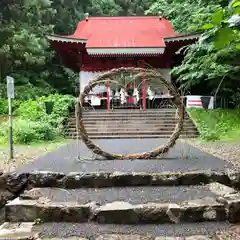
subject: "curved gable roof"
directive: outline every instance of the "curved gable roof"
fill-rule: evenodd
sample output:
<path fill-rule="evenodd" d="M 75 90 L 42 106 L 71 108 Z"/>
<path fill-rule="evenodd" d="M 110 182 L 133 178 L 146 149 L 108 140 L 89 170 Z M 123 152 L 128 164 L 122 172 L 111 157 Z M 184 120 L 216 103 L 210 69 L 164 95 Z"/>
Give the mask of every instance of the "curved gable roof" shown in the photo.
<path fill-rule="evenodd" d="M 84 20 L 80 21 L 74 34 L 69 36 L 48 36 L 49 40 L 66 43 L 81 43 L 81 47 L 85 48 L 90 55 L 107 55 L 126 54 L 135 55 L 141 54 L 158 55 L 164 53 L 166 46 L 169 42 L 184 41 L 188 39 L 196 39 L 199 37 L 195 35 L 188 35 L 190 36 L 176 34 L 170 22 L 164 18 L 153 16 L 138 16 L 134 17 L 126 16 L 121 17 L 88 17 Z"/>
<path fill-rule="evenodd" d="M 164 18 L 154 17 L 89 17 L 88 20 L 81 21 L 78 26 L 73 36 L 74 38 L 85 39 L 87 40 L 86 48 L 120 48 L 133 47 L 137 48 L 156 47 L 165 47 L 164 38 L 169 37 L 173 37 L 177 36 L 172 27 L 170 22 Z"/>

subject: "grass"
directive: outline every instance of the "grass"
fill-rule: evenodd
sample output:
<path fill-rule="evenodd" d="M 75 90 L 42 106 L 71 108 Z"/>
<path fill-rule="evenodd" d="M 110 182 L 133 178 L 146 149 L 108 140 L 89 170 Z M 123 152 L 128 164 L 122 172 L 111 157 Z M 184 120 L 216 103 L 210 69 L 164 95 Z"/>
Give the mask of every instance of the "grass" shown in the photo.
<path fill-rule="evenodd" d="M 47 153 L 55 150 L 59 147 L 69 142 L 69 140 L 63 139 L 58 139 L 58 140 L 50 142 L 40 142 L 29 145 L 14 145 L 14 158 L 13 160 L 9 160 L 9 148 L 7 144 L 0 144 L 0 169 L 2 169 L 6 171 L 12 171 L 23 164 L 33 161 L 39 157 Z"/>
<path fill-rule="evenodd" d="M 201 140 L 206 141 L 218 141 L 236 143 L 240 143 L 240 110 L 222 110 L 216 109 L 218 110 L 210 110 L 206 111 L 201 109 L 190 109 L 189 112 L 193 120 L 197 126 L 201 136 Z"/>

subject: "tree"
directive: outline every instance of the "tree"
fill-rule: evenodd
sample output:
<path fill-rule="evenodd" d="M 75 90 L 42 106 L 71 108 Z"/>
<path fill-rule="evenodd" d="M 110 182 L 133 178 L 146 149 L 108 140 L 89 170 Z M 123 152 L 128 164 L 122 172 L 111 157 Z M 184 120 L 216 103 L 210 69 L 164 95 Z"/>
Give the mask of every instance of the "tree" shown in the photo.
<path fill-rule="evenodd" d="M 52 33 L 53 27 L 51 22 L 55 12 L 51 7 L 51 2 L 48 0 L 39 0 L 37 1 L 31 0 L 20 1 L 16 0 L 12 0 L 11 4 L 2 3 L 3 7 L 1 11 L 1 31 L 0 35 L 4 37 L 1 38 L 0 53 L 1 77 L 2 88 L 5 84 L 5 76 L 9 74 L 13 75 L 16 80 L 16 87 L 25 85 L 25 88 L 34 85 L 40 85 L 45 88 L 48 87 L 48 83 L 42 79 L 47 77 L 48 73 L 45 71 L 44 66 L 47 60 L 51 55 L 45 50 L 49 47 L 45 35 Z M 30 73 L 34 71 L 34 75 Z"/>
<path fill-rule="evenodd" d="M 240 55 L 238 50 L 232 43 L 238 46 L 239 36 L 235 29 L 233 29 L 228 21 L 231 15 L 239 13 L 239 1 L 234 1 L 228 7 L 228 1 L 210 1 L 200 0 L 196 1 L 184 0 L 173 1 L 163 0 L 157 0 L 150 8 L 147 13 L 161 14 L 171 20 L 175 28 L 179 32 L 184 33 L 193 31 L 203 33 L 198 43 L 190 46 L 181 52 L 185 55 L 183 62 L 172 70 L 173 77 L 177 78 L 181 85 L 181 87 L 198 94 L 203 89 L 205 94 L 215 94 L 220 88 L 221 95 L 231 97 L 236 102 L 234 91 L 236 91 L 236 85 L 238 80 L 238 76 L 240 72 L 239 68 L 239 64 L 237 60 Z"/>

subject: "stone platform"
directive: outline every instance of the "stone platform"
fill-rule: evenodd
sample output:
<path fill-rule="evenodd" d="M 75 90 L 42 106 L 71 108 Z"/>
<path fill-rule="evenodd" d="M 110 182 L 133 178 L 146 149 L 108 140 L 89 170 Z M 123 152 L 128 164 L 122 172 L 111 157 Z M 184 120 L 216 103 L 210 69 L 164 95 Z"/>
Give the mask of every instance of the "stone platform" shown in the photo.
<path fill-rule="evenodd" d="M 2 195 L 2 206 L 6 204 L 4 208 L 5 212 L 4 219 L 9 228 L 14 225 L 19 224 L 19 229 L 29 223 L 28 230 L 24 230 L 32 238 L 16 238 L 21 233 L 11 233 L 3 226 L 2 236 L 0 230 L 0 239 L 34 239 L 50 239 L 54 237 L 58 239 L 65 239 L 98 240 L 193 240 L 218 240 L 217 232 L 227 231 L 231 223 L 240 222 L 240 192 L 240 173 L 230 164 L 190 146 L 185 141 L 179 141 L 173 149 L 161 159 L 141 160 L 96 160 L 81 142 L 74 141 L 42 157 L 34 162 L 23 166 L 14 173 L 0 175 L 0 188 L 5 195 Z M 106 140 L 96 141 L 100 146 L 114 153 L 129 153 L 147 151 L 163 143 L 165 139 L 145 139 L 139 140 L 133 139 L 112 141 Z"/>

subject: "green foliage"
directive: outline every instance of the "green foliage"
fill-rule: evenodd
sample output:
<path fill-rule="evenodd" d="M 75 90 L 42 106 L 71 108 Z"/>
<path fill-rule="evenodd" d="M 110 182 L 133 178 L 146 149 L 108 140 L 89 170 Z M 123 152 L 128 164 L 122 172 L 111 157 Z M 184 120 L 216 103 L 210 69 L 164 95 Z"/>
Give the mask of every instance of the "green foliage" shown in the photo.
<path fill-rule="evenodd" d="M 206 111 L 201 109 L 191 109 L 189 110 L 193 119 L 194 119 L 198 126 L 199 132 L 200 130 L 201 138 L 204 140 L 210 141 L 223 140 L 230 140 L 234 141 L 235 140 L 240 139 L 240 111 L 238 110 L 227 110 L 229 111 L 223 110 L 210 110 Z"/>
<path fill-rule="evenodd" d="M 204 94 L 219 94 L 230 99 L 237 104 L 236 97 L 238 93 L 231 94 L 236 91 L 236 86 L 239 86 L 240 63 L 238 60 L 240 56 L 240 36 L 239 32 L 240 20 L 240 6 L 237 1 L 228 2 L 219 0 L 213 1 L 200 0 L 196 1 L 184 0 L 177 0 L 173 1 L 167 0 L 156 0 L 151 6 L 147 13 L 152 14 L 156 14 L 164 16 L 171 20 L 173 25 L 178 32 L 184 33 L 194 31 L 198 31 L 203 34 L 198 42 L 181 51 L 185 56 L 181 64 L 173 69 L 172 73 L 174 78 L 181 84 L 181 88 L 184 88 L 194 94 L 198 94 L 201 92 L 200 87 L 203 86 Z M 221 91 L 217 92 L 218 88 Z"/>
<path fill-rule="evenodd" d="M 75 20 L 70 19 L 64 22 L 64 16 L 68 16 L 69 14 L 59 0 L 52 1 L 46 0 L 33 1 L 29 0 L 22 1 L 12 0 L 9 4 L 9 0 L 2 0 L 0 4 L 0 22 L 1 26 L 0 33 L 1 37 L 0 42 L 0 97 L 6 97 L 6 75 L 10 73 L 14 77 L 16 86 L 15 90 L 17 99 L 25 100 L 34 96 L 36 97 L 56 92 L 69 93 L 74 94 L 74 90 L 76 79 L 76 75 L 71 71 L 66 69 L 59 58 L 55 56 L 53 49 L 50 50 L 49 42 L 46 38 L 46 36 L 53 33 L 59 25 L 59 19 L 62 19 L 61 26 L 67 32 L 70 28 L 72 32 L 73 30 L 69 24 L 73 23 L 75 28 L 79 19 L 74 13 L 71 15 Z"/>
<path fill-rule="evenodd" d="M 13 132 L 13 137 L 14 143 L 24 144 L 28 144 L 33 142 L 42 141 L 48 141 L 53 140 L 57 137 L 57 132 L 49 123 L 45 122 L 41 122 L 31 121 L 19 118 L 18 118 L 14 120 L 13 125 L 14 125 Z M 8 124 L 5 122 L 0 125 L 0 138 L 7 142 L 8 136 Z"/>
<path fill-rule="evenodd" d="M 106 16 L 129 15 L 143 15 L 145 11 L 154 0 L 72 0 L 38 0 L 26 0 L 22 1 L 16 0 L 0 0 L 0 22 L 1 26 L 0 33 L 0 97 L 6 97 L 5 84 L 5 79 L 7 74 L 11 74 L 15 79 L 16 87 L 16 99 L 26 100 L 34 96 L 37 97 L 54 93 L 68 94 L 75 95 L 75 91 L 78 79 L 78 74 L 65 67 L 60 57 L 55 55 L 55 51 L 51 48 L 46 36 L 54 33 L 62 35 L 71 35 L 75 30 L 79 21 L 85 18 L 85 13 L 89 13 L 92 16 Z"/>
<path fill-rule="evenodd" d="M 212 14 L 220 7 L 223 1 L 208 1 L 200 0 L 196 1 L 186 0 L 177 0 L 173 1 L 169 0 L 158 0 L 154 2 L 146 12 L 146 14 L 150 14 L 159 15 L 165 17 L 171 21 L 175 30 L 181 33 L 184 33 L 198 30 L 202 25 L 212 18 Z"/>
<path fill-rule="evenodd" d="M 210 83 L 214 95 L 214 92 L 223 77 L 226 76 L 234 82 L 239 72 L 239 68 L 233 65 L 227 61 L 223 61 L 223 57 L 226 60 L 228 54 L 230 58 L 232 53 L 231 53 L 230 49 L 215 50 L 211 45 L 204 43 L 206 44 L 196 44 L 189 47 L 188 51 L 181 65 L 173 69 L 172 74 L 178 77 L 178 81 L 180 81 L 183 87 L 188 89 L 193 86 L 202 82 L 203 82 L 209 86 Z"/>
<path fill-rule="evenodd" d="M 15 106 L 14 119 L 13 125 L 14 133 L 13 131 L 14 139 L 14 143 L 26 144 L 34 142 L 42 141 L 46 141 L 53 140 L 61 135 L 64 121 L 68 116 L 70 111 L 74 106 L 75 102 L 75 98 L 69 95 L 63 95 L 55 94 L 45 97 L 41 97 L 34 100 L 29 100 L 21 102 L 16 101 Z M 4 121 L 0 126 L 0 137 L 2 141 L 7 141 L 8 124 Z M 45 102 L 53 102 L 54 104 L 52 112 L 49 116 L 46 112 Z M 3 111 L 7 110 L 6 109 L 5 104 L 8 104 L 5 100 L 0 102 L 0 111 L 3 104 Z"/>
<path fill-rule="evenodd" d="M 42 96 L 57 93 L 74 95 L 78 80 L 78 74 L 64 67 L 62 60 L 56 56 L 45 36 L 54 33 L 64 35 L 73 33 L 79 21 L 84 18 L 84 14 L 88 12 L 92 16 L 142 15 L 145 13 L 151 15 L 161 15 L 169 19 L 178 33 L 197 32 L 203 33 L 200 42 L 188 49 L 183 63 L 174 70 L 173 74 L 183 86 L 191 90 L 193 86 L 206 85 L 209 92 L 215 93 L 220 81 L 224 78 L 222 89 L 235 90 L 234 86 L 239 83 L 240 65 L 238 60 L 240 53 L 239 30 L 240 22 L 239 18 L 240 8 L 239 1 L 233 1 L 229 4 L 229 0 L 199 0 L 195 1 L 187 0 L 74 0 L 26 0 L 22 1 L 14 0 L 0 0 L 0 22 L 1 26 L 0 33 L 0 97 L 6 98 L 6 75 L 11 74 L 15 79 L 16 99 L 25 101 L 34 97 L 38 98 Z"/>
<path fill-rule="evenodd" d="M 8 104 L 7 100 L 4 99 L 0 99 L 0 115 L 7 115 L 8 113 Z"/>
<path fill-rule="evenodd" d="M 30 100 L 23 102 L 20 106 L 15 112 L 15 114 L 23 119 L 34 121 L 40 121 L 49 123 L 52 126 L 56 128 L 60 128 L 65 118 L 68 117 L 69 111 L 74 105 L 75 101 L 75 98 L 69 95 L 62 95 L 56 94 L 54 95 L 50 95 L 46 97 L 41 97 L 36 100 Z M 48 115 L 46 112 L 45 102 L 53 102 L 54 104 L 52 113 Z"/>
<path fill-rule="evenodd" d="M 8 113 L 8 100 L 4 99 L 0 99 L 0 115 L 7 115 Z M 22 101 L 16 100 L 12 100 L 12 109 L 14 110 L 18 108 L 20 106 L 21 102 Z"/>

